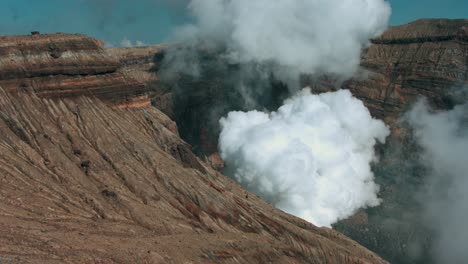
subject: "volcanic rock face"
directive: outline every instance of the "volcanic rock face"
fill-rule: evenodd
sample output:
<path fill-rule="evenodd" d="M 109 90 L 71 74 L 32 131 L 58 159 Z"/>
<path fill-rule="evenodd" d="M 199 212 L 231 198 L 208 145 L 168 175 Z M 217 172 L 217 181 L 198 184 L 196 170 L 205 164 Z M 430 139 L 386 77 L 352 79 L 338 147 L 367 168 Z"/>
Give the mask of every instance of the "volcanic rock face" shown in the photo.
<path fill-rule="evenodd" d="M 369 71 L 369 78 L 362 80 L 354 80 L 344 85 L 365 102 L 374 116 L 385 119 L 389 122 L 396 118 L 418 97 L 425 96 L 436 106 L 441 108 L 450 107 L 451 102 L 448 96 L 450 89 L 468 83 L 468 20 L 450 20 L 437 19 L 433 20 L 421 20 L 405 25 L 391 28 L 378 39 L 372 40 L 373 44 L 364 55 L 362 61 L 362 66 Z"/>
<path fill-rule="evenodd" d="M 98 42 L 83 35 L 55 35 L 0 38 L 0 84 L 6 87 L 0 89 L 0 245 L 0 258 L 11 263 L 270 263 L 386 263 L 376 255 L 336 231 L 317 227 L 280 211 L 246 191 L 199 159 L 193 154 L 189 145 L 180 139 L 175 123 L 158 110 L 145 103 L 144 85 L 134 80 L 129 72 L 119 66 L 121 62 L 104 53 Z"/>
<path fill-rule="evenodd" d="M 161 110 L 172 118 L 174 117 L 174 103 L 172 91 L 161 85 L 160 78 L 157 71 L 161 65 L 162 60 L 164 56 L 164 52 L 167 47 L 166 45 L 157 45 L 157 46 L 126 48 L 113 48 L 105 50 L 108 55 L 119 60 L 121 65 L 118 71 L 125 75 L 144 83 L 147 87 L 148 93 L 154 106 Z"/>
<path fill-rule="evenodd" d="M 55 98 L 74 97 L 82 95 L 92 95 L 119 107 L 138 107 L 151 105 L 145 94 L 146 89 L 144 84 L 118 71 L 121 64 L 119 60 L 107 55 L 102 48 L 102 44 L 96 40 L 82 35 L 56 34 L 49 35 L 15 36 L 0 37 L 0 86 L 7 91 L 34 91 L 37 95 L 49 98 Z"/>
<path fill-rule="evenodd" d="M 196 158 L 186 143 L 170 130 L 172 122 L 155 108 L 114 110 L 100 101 L 87 98 L 60 100 L 41 99 L 31 94 L 12 95 L 2 90 L 0 100 L 0 169 L 1 173 L 0 198 L 0 241 L 2 245 L 1 256 L 27 263 L 55 263 L 72 262 L 107 263 L 184 263 L 188 261 L 201 263 L 385 263 L 380 258 L 337 232 L 320 228 L 281 212 L 243 189 Z"/>

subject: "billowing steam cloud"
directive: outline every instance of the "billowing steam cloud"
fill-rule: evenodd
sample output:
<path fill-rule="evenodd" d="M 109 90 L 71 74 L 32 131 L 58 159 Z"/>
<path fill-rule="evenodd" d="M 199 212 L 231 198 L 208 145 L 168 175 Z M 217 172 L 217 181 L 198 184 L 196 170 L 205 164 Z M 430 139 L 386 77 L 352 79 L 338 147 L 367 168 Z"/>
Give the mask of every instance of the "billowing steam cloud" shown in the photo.
<path fill-rule="evenodd" d="M 377 141 L 383 142 L 389 131 L 383 123 L 372 118 L 364 105 L 347 91 L 312 96 L 309 90 L 303 90 L 286 102 L 277 112 L 270 113 L 256 112 L 232 112 L 220 121 L 222 130 L 219 142 L 219 150 L 227 165 L 227 169 L 238 181 L 284 210 L 309 220 L 318 225 L 327 226 L 354 213 L 358 208 L 380 204 L 377 197 L 378 187 L 374 182 L 370 164 L 375 159 L 373 148 Z M 196 77 L 201 74 L 199 53 L 193 51 L 210 51 L 225 59 L 228 64 L 266 70 L 261 76 L 270 76 L 287 84 L 290 92 L 298 92 L 301 88 L 298 81 L 301 74 L 307 74 L 311 76 L 330 75 L 338 79 L 351 77 L 359 67 L 361 50 L 368 45 L 370 38 L 378 36 L 386 29 L 390 13 L 388 1 L 379 0 L 192 0 L 188 6 L 195 19 L 195 23 L 179 29 L 175 37 L 190 48 L 168 53 L 166 59 L 166 71 L 189 71 Z M 253 77 L 249 76 L 247 81 L 239 81 L 238 89 L 243 97 L 256 87 L 251 85 Z M 262 105 L 256 102 L 248 103 L 263 111 Z"/>
<path fill-rule="evenodd" d="M 383 122 L 373 119 L 362 102 L 355 98 L 346 90 L 318 95 L 313 95 L 306 88 L 301 93 L 289 100 L 276 112 L 269 114 L 255 111 L 247 112 L 233 112 L 221 120 L 222 132 L 220 138 L 220 153 L 224 160 L 235 169 L 234 175 L 241 184 L 273 203 L 278 207 L 321 226 L 327 226 L 352 214 L 361 207 L 379 205 L 377 196 L 378 188 L 374 183 L 370 163 L 374 158 L 374 146 L 377 140 L 383 143 L 389 131 Z"/>
<path fill-rule="evenodd" d="M 466 226 L 466 220 L 468 216 L 468 164 L 467 160 L 468 140 L 468 103 L 457 106 L 452 111 L 438 112 L 431 111 L 426 102 L 421 100 L 406 116 L 412 126 L 417 140 L 424 150 L 423 160 L 429 167 L 431 173 L 426 191 L 424 192 L 423 199 L 426 209 L 425 223 L 436 232 L 435 244 L 432 251 L 437 263 L 465 263 L 468 259 L 468 251 L 466 250 L 468 242 L 468 230 Z"/>
<path fill-rule="evenodd" d="M 389 4 L 383 0 L 282 0 L 278 1 L 264 0 L 192 0 L 189 7 L 196 19 L 196 24 L 184 27 L 178 31 L 178 35 L 183 38 L 197 38 L 213 45 L 220 43 L 226 46 L 227 50 L 225 55 L 235 62 L 248 62 L 275 63 L 285 67 L 290 71 L 305 73 L 325 73 L 348 77 L 353 74 L 360 62 L 360 55 L 362 47 L 367 45 L 369 39 L 380 34 L 386 29 L 390 13 Z"/>

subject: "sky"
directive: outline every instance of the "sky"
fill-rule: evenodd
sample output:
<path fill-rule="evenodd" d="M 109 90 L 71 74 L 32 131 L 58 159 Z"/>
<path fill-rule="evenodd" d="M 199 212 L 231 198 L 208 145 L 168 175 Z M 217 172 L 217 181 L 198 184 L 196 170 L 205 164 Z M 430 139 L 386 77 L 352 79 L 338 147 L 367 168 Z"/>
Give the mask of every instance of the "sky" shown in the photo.
<path fill-rule="evenodd" d="M 0 35 L 8 35 L 27 34 L 31 31 L 39 31 L 45 33 L 61 32 L 70 33 L 82 33 L 103 40 L 110 46 L 121 46 L 143 44 L 157 44 L 168 40 L 173 29 L 192 20 L 186 9 L 187 0 L 43 0 L 0 0 Z M 390 0 L 393 11 L 391 21 L 391 25 L 403 24 L 421 18 L 468 18 L 468 0 Z"/>

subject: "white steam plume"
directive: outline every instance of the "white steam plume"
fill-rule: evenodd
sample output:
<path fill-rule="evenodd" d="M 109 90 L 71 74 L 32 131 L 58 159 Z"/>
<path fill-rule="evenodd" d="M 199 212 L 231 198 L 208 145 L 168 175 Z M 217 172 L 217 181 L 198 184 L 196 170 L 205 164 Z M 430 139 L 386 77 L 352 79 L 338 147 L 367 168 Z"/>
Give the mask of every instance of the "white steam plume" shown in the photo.
<path fill-rule="evenodd" d="M 422 196 L 426 211 L 425 221 L 436 233 L 435 245 L 432 251 L 437 263 L 466 263 L 468 256 L 467 246 L 468 242 L 468 227 L 466 229 L 468 213 L 468 161 L 467 157 L 468 145 L 468 103 L 455 107 L 452 111 L 437 112 L 431 111 L 425 100 L 418 102 L 406 117 L 412 126 L 417 140 L 424 150 L 423 161 L 430 168 L 430 173 L 426 191 Z"/>
<path fill-rule="evenodd" d="M 270 114 L 253 111 L 248 113 L 232 112 L 221 121 L 222 131 L 219 144 L 220 152 L 227 165 L 240 182 L 284 210 L 323 226 L 327 226 L 354 213 L 358 208 L 377 205 L 380 201 L 377 197 L 378 188 L 374 182 L 370 164 L 375 159 L 373 148 L 377 140 L 384 141 L 389 132 L 383 123 L 372 118 L 362 102 L 354 98 L 346 91 L 313 96 L 306 89 L 285 103 L 278 111 Z M 291 83 L 297 85 L 301 73 L 314 75 L 329 74 L 336 77 L 345 78 L 352 76 L 359 67 L 361 50 L 369 44 L 369 39 L 377 36 L 386 30 L 391 10 L 388 2 L 382 0 L 190 0 L 189 9 L 195 17 L 195 23 L 177 30 L 176 38 L 196 50 L 213 50 L 218 52 L 231 63 L 242 65 L 263 65 L 275 78 L 288 84 L 289 91 L 298 91 L 301 87 L 291 87 Z M 196 76 L 199 72 L 198 56 L 193 56 L 191 48 L 185 53 L 168 54 L 166 59 L 173 63 L 172 70 L 189 69 Z"/>
<path fill-rule="evenodd" d="M 183 39 L 198 39 L 210 45 L 223 44 L 227 49 L 226 56 L 235 62 L 248 62 L 265 63 L 272 62 L 285 67 L 290 71 L 297 73 L 322 73 L 333 74 L 343 77 L 349 77 L 354 73 L 360 62 L 361 49 L 369 44 L 369 38 L 376 37 L 386 29 L 391 11 L 388 2 L 380 0 L 222 0 L 192 0 L 189 7 L 197 23 L 181 28 L 176 35 Z"/>
<path fill-rule="evenodd" d="M 120 47 L 128 48 L 135 47 L 142 47 L 148 45 L 143 42 L 144 41 L 137 40 L 134 42 L 133 42 L 126 37 L 120 41 Z"/>
<path fill-rule="evenodd" d="M 347 90 L 313 96 L 308 89 L 304 89 L 300 94 L 287 101 L 278 111 L 269 114 L 255 111 L 247 112 L 232 112 L 225 118 L 221 119 L 220 154 L 227 164 L 235 169 L 234 175 L 236 179 L 250 190 L 275 204 L 277 207 L 320 226 L 329 226 L 339 220 L 350 216 L 361 207 L 378 205 L 380 201 L 377 197 L 378 187 L 374 182 L 370 164 L 374 159 L 374 146 L 377 140 L 383 143 L 389 131 L 383 122 L 373 119 L 366 107 Z"/>

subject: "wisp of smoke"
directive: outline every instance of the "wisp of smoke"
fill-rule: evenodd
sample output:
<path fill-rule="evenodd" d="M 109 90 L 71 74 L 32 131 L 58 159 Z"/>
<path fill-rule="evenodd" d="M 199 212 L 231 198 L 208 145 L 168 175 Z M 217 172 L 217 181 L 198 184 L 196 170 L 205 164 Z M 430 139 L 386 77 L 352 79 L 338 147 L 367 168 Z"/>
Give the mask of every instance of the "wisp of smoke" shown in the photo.
<path fill-rule="evenodd" d="M 312 95 L 308 89 L 305 89 L 296 96 L 287 101 L 277 112 L 265 113 L 256 111 L 246 112 L 232 112 L 225 118 L 221 119 L 220 154 L 227 164 L 235 169 L 233 174 L 238 181 L 252 191 L 273 203 L 279 208 L 321 226 L 327 226 L 351 215 L 359 208 L 379 205 L 377 194 L 379 188 L 374 182 L 370 164 L 374 159 L 374 146 L 377 141 L 383 142 L 390 132 L 383 122 L 373 119 L 366 107 L 347 90 L 317 95 Z"/>
<path fill-rule="evenodd" d="M 423 197 L 426 211 L 425 223 L 437 233 L 433 253 L 437 263 L 465 263 L 468 258 L 467 243 L 468 245 L 468 230 L 466 226 L 466 220 L 468 216 L 468 164 L 467 160 L 468 140 L 468 103 L 460 105 L 449 111 L 437 112 L 432 111 L 426 101 L 419 101 L 406 116 L 406 120 L 412 125 L 416 139 L 424 151 L 423 160 L 430 170 L 428 185 Z"/>
<path fill-rule="evenodd" d="M 185 42 L 197 39 L 209 45 L 221 44 L 227 48 L 225 54 L 232 62 L 241 63 L 253 62 L 260 63 L 266 63 L 273 62 L 295 73 L 321 73 L 349 77 L 353 74 L 360 62 L 361 49 L 369 44 L 369 38 L 378 36 L 386 29 L 391 11 L 388 2 L 381 0 L 281 0 L 277 1 L 265 0 L 192 0 L 189 7 L 197 23 L 180 28 L 176 35 Z"/>
<path fill-rule="evenodd" d="M 141 47 L 146 45 L 145 43 L 139 40 L 137 40 L 134 42 L 130 40 L 126 37 L 120 41 L 120 46 L 126 48 L 137 47 Z"/>

